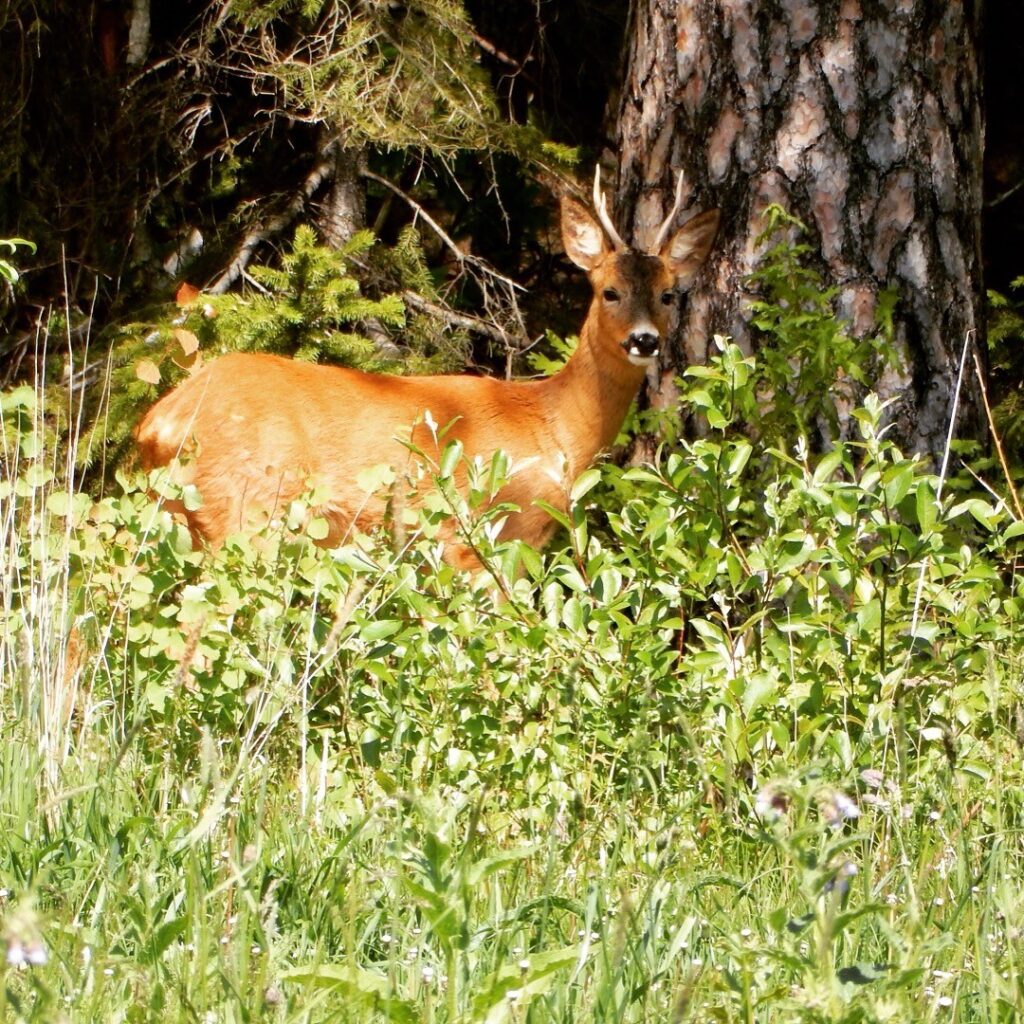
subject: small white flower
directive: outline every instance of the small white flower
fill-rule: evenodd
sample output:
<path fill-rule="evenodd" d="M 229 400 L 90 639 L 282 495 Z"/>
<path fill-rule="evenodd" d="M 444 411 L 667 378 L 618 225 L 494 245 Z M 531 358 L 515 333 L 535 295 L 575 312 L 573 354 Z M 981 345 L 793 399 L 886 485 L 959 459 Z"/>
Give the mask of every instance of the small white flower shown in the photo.
<path fill-rule="evenodd" d="M 25 954 L 27 961 L 30 965 L 38 966 L 44 964 L 48 961 L 48 953 L 46 948 L 40 940 L 34 940 L 29 942 L 25 949 Z"/>
<path fill-rule="evenodd" d="M 517 989 L 511 989 L 506 993 L 506 997 L 509 1002 L 515 1002 L 520 998 L 521 994 L 521 990 Z"/>
<path fill-rule="evenodd" d="M 530 967 L 530 960 L 524 958 L 519 961 L 518 966 L 520 971 L 524 973 L 528 971 Z"/>

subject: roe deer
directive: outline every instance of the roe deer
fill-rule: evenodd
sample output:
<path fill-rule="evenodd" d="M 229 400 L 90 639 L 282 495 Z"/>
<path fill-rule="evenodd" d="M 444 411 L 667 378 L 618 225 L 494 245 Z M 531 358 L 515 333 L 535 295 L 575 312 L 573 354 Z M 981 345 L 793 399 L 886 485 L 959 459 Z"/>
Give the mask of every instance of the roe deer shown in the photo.
<path fill-rule="evenodd" d="M 594 295 L 575 350 L 563 368 L 546 379 L 509 381 L 473 376 L 392 377 L 261 354 L 228 354 L 210 361 L 151 408 L 135 431 L 144 468 L 174 464 L 174 480 L 197 487 L 202 507 L 183 512 L 193 535 L 215 545 L 258 515 L 273 515 L 312 486 L 327 498 L 315 511 L 329 523 L 324 545 L 336 546 L 354 526 L 366 531 L 382 524 L 387 513 L 387 494 L 366 494 L 356 482 L 361 471 L 382 464 L 392 467 L 401 484 L 404 469 L 413 469 L 417 458 L 399 438 L 424 452 L 436 451 L 436 439 L 424 419 L 448 429 L 443 438 L 460 440 L 466 456 L 487 459 L 499 448 L 508 455 L 512 471 L 494 500 L 519 506 L 505 521 L 501 536 L 543 546 L 557 526 L 535 499 L 566 511 L 570 484 L 615 438 L 648 367 L 656 359 L 681 288 L 688 286 L 708 254 L 719 220 L 718 210 L 699 214 L 669 237 L 680 203 L 681 186 L 649 254 L 630 249 L 615 232 L 595 175 L 594 196 L 597 221 L 573 198 L 561 199 L 562 236 L 567 256 L 588 274 Z M 473 550 L 452 540 L 445 556 L 455 566 L 478 566 Z"/>

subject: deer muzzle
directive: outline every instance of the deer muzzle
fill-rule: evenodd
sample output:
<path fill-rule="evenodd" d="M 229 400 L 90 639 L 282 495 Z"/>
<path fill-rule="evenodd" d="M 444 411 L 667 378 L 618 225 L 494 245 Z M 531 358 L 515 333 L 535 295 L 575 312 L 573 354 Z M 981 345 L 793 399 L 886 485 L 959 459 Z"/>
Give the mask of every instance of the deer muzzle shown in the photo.
<path fill-rule="evenodd" d="M 639 330 L 631 333 L 622 344 L 623 349 L 630 358 L 645 361 L 653 359 L 659 354 L 660 340 L 659 335 L 647 330 Z"/>

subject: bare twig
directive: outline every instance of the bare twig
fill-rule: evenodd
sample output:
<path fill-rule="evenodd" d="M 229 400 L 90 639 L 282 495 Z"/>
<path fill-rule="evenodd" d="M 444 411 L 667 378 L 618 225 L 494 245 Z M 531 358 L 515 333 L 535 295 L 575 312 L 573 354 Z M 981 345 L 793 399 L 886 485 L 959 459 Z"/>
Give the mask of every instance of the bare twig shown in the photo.
<path fill-rule="evenodd" d="M 470 32 L 470 36 L 480 48 L 501 62 L 512 68 L 518 73 L 524 72 L 524 64 L 499 49 L 490 41 L 476 32 Z M 526 59 L 528 61 L 532 59 L 529 55 Z"/>
<path fill-rule="evenodd" d="M 1024 188 L 1024 176 L 1011 186 L 1001 193 L 983 204 L 984 208 L 991 209 L 1001 204 L 1011 198 Z"/>
<path fill-rule="evenodd" d="M 454 257 L 461 273 L 467 273 L 481 290 L 483 307 L 490 315 L 489 321 L 481 318 L 472 317 L 473 326 L 469 328 L 504 344 L 509 351 L 519 352 L 529 344 L 527 331 L 515 294 L 523 290 L 521 285 L 497 271 L 483 260 L 462 250 L 420 203 L 391 181 L 363 167 L 361 175 L 384 186 L 401 199 L 429 226 Z M 441 307 L 435 307 L 437 313 L 452 322 L 458 322 L 452 318 L 462 316 L 450 310 L 442 313 Z M 504 330 L 498 323 L 502 320 L 511 321 L 517 328 L 514 334 Z M 428 301 L 419 296 L 420 303 Z"/>
<path fill-rule="evenodd" d="M 404 290 L 401 294 L 405 302 L 416 311 L 425 313 L 443 320 L 453 326 L 472 331 L 483 335 L 513 351 L 519 351 L 521 347 L 520 339 L 496 326 L 490 321 L 474 316 L 457 312 L 446 306 L 439 305 L 430 301 L 412 290 Z"/>
<path fill-rule="evenodd" d="M 939 475 L 935 498 L 936 505 L 941 513 L 941 499 L 947 472 L 952 442 L 956 425 L 966 361 L 967 353 L 970 348 L 974 329 L 966 331 L 959 364 L 948 428 Z M 910 632 L 911 639 L 916 635 L 925 576 L 930 557 L 926 556 L 922 562 L 916 589 Z M 907 656 L 908 661 L 913 648 L 913 643 L 908 647 Z"/>
<path fill-rule="evenodd" d="M 299 189 L 281 213 L 253 229 L 243 240 L 234 258 L 227 268 L 207 290 L 210 294 L 222 294 L 243 274 L 260 244 L 284 230 L 299 216 L 307 202 L 335 172 L 337 166 L 332 152 L 336 142 L 332 140 L 322 151 L 323 158 L 316 164 Z"/>
<path fill-rule="evenodd" d="M 467 256 L 433 218 L 426 211 L 418 202 L 388 179 L 364 168 L 360 172 L 362 176 L 381 184 L 399 196 L 428 225 L 451 252 L 459 263 L 465 262 Z"/>
<path fill-rule="evenodd" d="M 999 434 L 996 428 L 987 396 L 987 389 L 979 357 L 977 351 L 972 351 L 976 377 L 978 382 L 983 405 L 990 431 L 1009 492 L 1012 499 L 1018 521 L 1024 520 L 1024 512 L 1015 486 L 1012 477 Z"/>

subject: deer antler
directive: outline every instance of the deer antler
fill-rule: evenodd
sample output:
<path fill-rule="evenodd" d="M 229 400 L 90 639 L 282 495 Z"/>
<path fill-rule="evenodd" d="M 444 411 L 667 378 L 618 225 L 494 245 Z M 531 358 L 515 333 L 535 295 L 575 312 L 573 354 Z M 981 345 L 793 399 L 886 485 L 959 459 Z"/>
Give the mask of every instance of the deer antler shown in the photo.
<path fill-rule="evenodd" d="M 594 207 L 601 224 L 616 250 L 625 251 L 629 248 L 618 234 L 607 211 L 607 198 L 600 188 L 600 166 L 596 165 L 593 192 Z"/>
<path fill-rule="evenodd" d="M 684 173 L 681 168 L 678 173 L 675 195 L 674 204 L 659 228 L 652 246 L 650 252 L 655 254 L 659 252 L 668 234 L 670 228 L 681 206 L 684 180 Z"/>

